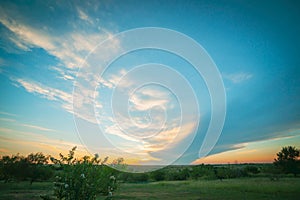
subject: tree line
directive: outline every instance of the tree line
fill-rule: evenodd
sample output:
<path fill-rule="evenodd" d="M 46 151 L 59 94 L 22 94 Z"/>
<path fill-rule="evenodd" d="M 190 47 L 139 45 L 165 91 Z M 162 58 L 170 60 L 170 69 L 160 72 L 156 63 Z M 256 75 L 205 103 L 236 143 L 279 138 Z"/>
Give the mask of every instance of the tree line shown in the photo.
<path fill-rule="evenodd" d="M 36 181 L 53 181 L 54 185 L 54 193 L 55 199 L 76 199 L 79 197 L 90 197 L 87 199 L 95 199 L 97 194 L 111 195 L 118 186 L 119 183 L 126 182 L 170 181 L 179 180 L 217 179 L 221 180 L 229 178 L 249 177 L 256 176 L 267 176 L 276 181 L 281 176 L 297 176 L 300 172 L 299 149 L 291 146 L 284 147 L 276 155 L 277 157 L 272 164 L 250 164 L 218 165 L 208 165 L 202 164 L 198 165 L 178 166 L 171 165 L 158 170 L 146 173 L 128 173 L 119 171 L 110 167 L 107 162 L 108 158 L 101 159 L 96 153 L 93 157 L 87 156 L 80 158 L 75 157 L 76 147 L 72 148 L 67 155 L 59 154 L 58 159 L 42 153 L 32 153 L 27 156 L 18 155 L 8 156 L 2 156 L 0 159 L 0 178 L 3 182 L 16 181 L 27 181 L 31 184 Z M 113 161 L 112 165 L 125 168 L 124 160 L 120 158 Z M 47 199 L 52 198 L 44 197 Z"/>

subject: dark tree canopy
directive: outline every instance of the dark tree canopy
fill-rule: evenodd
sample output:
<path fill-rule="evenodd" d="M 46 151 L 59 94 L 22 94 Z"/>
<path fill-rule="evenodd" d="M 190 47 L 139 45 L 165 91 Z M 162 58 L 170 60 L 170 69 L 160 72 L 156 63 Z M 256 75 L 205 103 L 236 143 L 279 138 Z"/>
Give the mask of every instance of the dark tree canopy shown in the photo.
<path fill-rule="evenodd" d="M 282 172 L 287 173 L 292 173 L 296 176 L 300 171 L 300 162 L 298 159 L 300 152 L 296 147 L 288 146 L 287 147 L 283 147 L 281 151 L 277 153 L 277 157 L 274 162 L 275 166 L 276 166 L 282 170 Z"/>
<path fill-rule="evenodd" d="M 53 172 L 50 168 L 51 167 L 47 165 L 49 160 L 49 156 L 47 156 L 42 153 L 32 153 L 27 156 L 27 157 L 19 155 L 19 154 L 11 156 L 3 156 L 0 160 L 0 179 L 2 179 L 6 182 L 10 181 L 11 180 L 16 180 L 20 181 L 25 180 L 30 180 L 30 184 L 31 183 L 37 180 L 46 180 L 50 178 L 52 176 Z"/>

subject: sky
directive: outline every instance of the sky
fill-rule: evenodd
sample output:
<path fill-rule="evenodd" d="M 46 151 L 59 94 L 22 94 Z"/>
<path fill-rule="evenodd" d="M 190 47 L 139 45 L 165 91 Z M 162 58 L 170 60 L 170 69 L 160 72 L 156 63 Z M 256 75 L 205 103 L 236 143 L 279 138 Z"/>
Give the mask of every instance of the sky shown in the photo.
<path fill-rule="evenodd" d="M 0 155 L 23 154 L 38 152 L 55 155 L 77 146 L 79 155 L 99 153 L 100 156 L 114 158 L 123 157 L 128 164 L 153 165 L 219 163 L 272 162 L 277 152 L 284 146 L 292 145 L 300 149 L 300 58 L 299 54 L 300 40 L 300 5 L 298 1 L 221 1 L 84 1 L 1 1 L 0 10 Z M 199 60 L 200 68 L 194 66 Z M 205 153 L 201 154 L 201 149 L 207 149 Z M 196 58 L 193 62 L 189 58 Z"/>

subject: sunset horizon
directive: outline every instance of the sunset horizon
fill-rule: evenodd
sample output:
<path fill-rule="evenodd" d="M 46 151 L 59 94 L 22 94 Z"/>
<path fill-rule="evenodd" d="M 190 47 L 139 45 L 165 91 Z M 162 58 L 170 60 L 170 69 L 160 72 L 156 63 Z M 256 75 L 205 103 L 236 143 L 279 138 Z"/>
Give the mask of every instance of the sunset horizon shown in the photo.
<path fill-rule="evenodd" d="M 66 154 L 72 147 L 77 146 L 76 156 L 80 157 L 97 153 L 102 158 L 107 156 L 112 160 L 122 157 L 126 164 L 141 165 L 178 165 L 256 163 L 272 163 L 281 149 L 286 146 L 300 147 L 300 65 L 299 48 L 300 44 L 299 3 L 279 1 L 272 3 L 266 1 L 179 1 L 175 4 L 171 1 L 146 1 L 142 3 L 135 1 L 89 1 L 85 2 L 25 1 L 1 1 L 0 6 L 0 74 L 1 88 L 0 121 L 0 156 L 41 152 L 46 155 L 57 156 L 61 153 Z"/>

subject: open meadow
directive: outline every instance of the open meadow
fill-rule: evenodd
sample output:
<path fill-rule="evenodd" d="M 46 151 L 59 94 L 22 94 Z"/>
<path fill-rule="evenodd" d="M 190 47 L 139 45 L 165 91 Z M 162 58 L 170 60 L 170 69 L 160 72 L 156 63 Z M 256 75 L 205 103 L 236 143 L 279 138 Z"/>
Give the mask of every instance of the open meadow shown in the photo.
<path fill-rule="evenodd" d="M 278 199 L 288 199 L 292 200 L 297 199 L 300 195 L 300 178 L 282 178 L 276 181 L 266 178 L 241 178 L 237 179 L 213 180 L 199 180 L 177 181 L 166 181 L 142 183 L 125 183 L 121 184 L 118 190 L 113 193 L 113 199 L 159 199 L 183 199 L 187 200 L 214 199 L 270 199 L 274 200 Z M 3 200 L 11 199 L 30 200 L 36 200 L 41 199 L 39 195 L 52 194 L 53 182 L 34 182 L 31 186 L 28 182 L 12 183 L 5 183 L 1 182 L 0 187 L 0 199 Z M 101 200 L 107 198 L 103 196 L 99 196 L 97 199 Z"/>
<path fill-rule="evenodd" d="M 124 184 L 117 193 L 115 199 L 188 199 L 195 200 L 198 199 L 246 199 L 297 199 L 300 194 L 300 179 L 291 178 L 289 179 L 284 179 L 277 181 L 272 181 L 266 178 L 244 178 L 242 179 L 229 179 L 221 181 L 217 180 L 186 181 L 184 181 L 155 182 L 146 184 Z"/>

